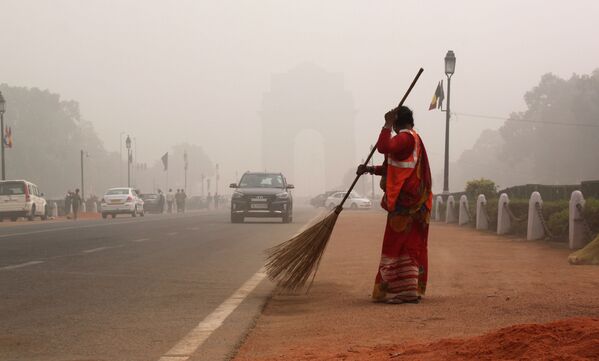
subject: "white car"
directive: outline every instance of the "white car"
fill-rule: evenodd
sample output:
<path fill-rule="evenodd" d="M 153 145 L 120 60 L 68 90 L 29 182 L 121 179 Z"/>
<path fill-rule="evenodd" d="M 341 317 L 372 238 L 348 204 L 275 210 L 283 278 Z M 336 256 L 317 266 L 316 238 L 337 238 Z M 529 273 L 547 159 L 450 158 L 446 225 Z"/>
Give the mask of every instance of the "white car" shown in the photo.
<path fill-rule="evenodd" d="M 42 220 L 46 220 L 48 216 L 47 207 L 47 202 L 43 197 L 43 193 L 40 192 L 36 185 L 25 180 L 6 180 L 0 182 L 0 221 L 6 218 L 16 221 L 20 217 L 25 217 L 31 221 L 38 215 Z"/>
<path fill-rule="evenodd" d="M 368 209 L 372 208 L 372 204 L 369 199 L 361 196 L 357 193 L 352 191 L 349 196 L 344 205 L 345 207 L 349 207 L 351 209 Z M 331 195 L 326 199 L 325 204 L 326 208 L 332 209 L 339 205 L 347 192 L 336 192 Z"/>
<path fill-rule="evenodd" d="M 144 202 L 140 197 L 138 191 L 132 188 L 123 187 L 121 188 L 112 188 L 106 191 L 101 201 L 101 209 L 102 217 L 107 218 L 110 214 L 114 219 L 117 214 L 129 214 L 135 217 L 139 214 L 140 216 L 144 216 Z"/>

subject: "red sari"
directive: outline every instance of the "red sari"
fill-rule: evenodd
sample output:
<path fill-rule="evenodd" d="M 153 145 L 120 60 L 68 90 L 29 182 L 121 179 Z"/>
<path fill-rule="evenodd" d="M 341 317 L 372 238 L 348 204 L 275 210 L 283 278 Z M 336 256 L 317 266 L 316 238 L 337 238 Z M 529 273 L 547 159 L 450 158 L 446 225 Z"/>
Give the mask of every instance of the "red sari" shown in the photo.
<path fill-rule="evenodd" d="M 429 223 L 432 200 L 430 167 L 424 146 L 418 136 L 420 150 L 416 166 L 411 174 L 403 184 L 395 205 L 389 206 L 385 195 L 381 204 L 389 212 L 383 242 L 381 258 L 372 296 L 375 301 L 385 301 L 398 303 L 411 302 L 417 302 L 420 296 L 425 293 L 428 276 L 428 258 L 427 247 Z M 395 159 L 407 159 L 414 150 L 416 143 L 415 137 L 408 133 L 401 133 L 391 138 L 391 130 L 384 128 L 381 132 L 377 146 L 378 151 L 386 155 L 385 163 L 381 166 L 375 168 L 375 174 L 385 176 L 387 168 L 387 159 L 391 153 Z"/>

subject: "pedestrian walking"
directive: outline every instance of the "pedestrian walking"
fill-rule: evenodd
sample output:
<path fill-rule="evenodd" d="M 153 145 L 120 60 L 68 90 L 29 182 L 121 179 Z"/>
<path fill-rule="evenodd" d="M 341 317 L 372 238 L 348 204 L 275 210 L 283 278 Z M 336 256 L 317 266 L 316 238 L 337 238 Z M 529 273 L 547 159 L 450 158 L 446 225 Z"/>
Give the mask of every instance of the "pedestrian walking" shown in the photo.
<path fill-rule="evenodd" d="M 173 212 L 173 204 L 175 200 L 175 194 L 174 194 L 172 189 L 169 189 L 169 190 L 166 196 L 166 199 L 168 207 L 168 212 L 169 214 Z"/>
<path fill-rule="evenodd" d="M 161 189 L 158 189 L 158 194 L 159 198 L 158 202 L 159 212 L 161 215 L 164 211 L 165 203 L 165 197 Z"/>
<path fill-rule="evenodd" d="M 184 212 L 185 212 L 186 208 L 186 202 L 187 196 L 184 189 L 181 189 L 181 211 Z"/>
<path fill-rule="evenodd" d="M 80 207 L 82 203 L 82 199 L 80 195 L 80 190 L 77 188 L 72 196 L 73 219 L 76 220 L 78 219 L 78 214 Z"/>
<path fill-rule="evenodd" d="M 180 205 L 181 201 L 180 194 L 180 189 L 177 189 L 175 195 L 175 200 L 176 212 L 179 213 L 180 211 Z"/>
<path fill-rule="evenodd" d="M 207 209 L 210 210 L 212 205 L 213 198 L 210 191 L 209 193 L 208 191 L 207 202 Z"/>
<path fill-rule="evenodd" d="M 214 198 L 214 208 L 215 210 L 218 209 L 219 205 L 219 197 L 218 193 L 215 193 Z"/>
<path fill-rule="evenodd" d="M 392 303 L 418 303 L 425 292 L 428 274 L 428 255 L 427 245 L 430 214 L 432 206 L 431 175 L 427 154 L 421 138 L 415 130 L 412 112 L 408 107 L 402 106 L 385 114 L 385 124 L 379 135 L 377 150 L 386 156 L 382 166 L 371 166 L 359 165 L 357 174 L 369 173 L 382 176 L 381 184 L 384 194 L 381 205 L 388 213 L 380 263 L 372 296 L 374 301 Z M 397 134 L 392 137 L 392 129 Z"/>
<path fill-rule="evenodd" d="M 69 218 L 70 217 L 72 202 L 72 192 L 69 190 L 68 190 L 65 196 L 64 203 L 64 213 L 65 217 Z"/>

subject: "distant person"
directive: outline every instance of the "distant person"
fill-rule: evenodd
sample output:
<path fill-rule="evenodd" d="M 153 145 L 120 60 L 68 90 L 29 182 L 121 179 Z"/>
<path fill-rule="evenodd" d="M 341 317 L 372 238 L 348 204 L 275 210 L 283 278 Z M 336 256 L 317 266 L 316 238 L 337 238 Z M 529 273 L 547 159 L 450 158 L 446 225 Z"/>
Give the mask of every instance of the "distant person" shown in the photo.
<path fill-rule="evenodd" d="M 180 189 L 177 189 L 175 195 L 175 201 L 176 211 L 177 213 L 180 212 L 180 204 L 181 202 Z"/>
<path fill-rule="evenodd" d="M 214 198 L 214 208 L 215 210 L 218 209 L 219 205 L 219 197 L 218 193 L 215 193 Z"/>
<path fill-rule="evenodd" d="M 158 189 L 158 194 L 159 198 L 158 201 L 159 213 L 161 213 L 161 215 L 164 211 L 165 203 L 165 197 L 161 189 Z"/>
<path fill-rule="evenodd" d="M 213 200 L 213 198 L 210 191 L 209 193 L 208 191 L 207 202 L 207 209 L 209 210 L 211 209 L 211 205 Z"/>
<path fill-rule="evenodd" d="M 68 190 L 65 196 L 64 203 L 64 213 L 67 218 L 69 218 L 71 212 L 72 200 L 72 192 L 69 190 Z"/>
<path fill-rule="evenodd" d="M 175 194 L 174 194 L 172 189 L 169 189 L 169 190 L 166 196 L 166 199 L 168 207 L 168 212 L 169 214 L 173 212 L 173 204 L 175 200 Z"/>
<path fill-rule="evenodd" d="M 184 189 L 181 189 L 181 211 L 184 212 L 185 212 L 186 208 L 186 202 L 187 196 Z"/>
<path fill-rule="evenodd" d="M 72 202 L 73 216 L 74 220 L 77 220 L 78 218 L 79 209 L 83 201 L 80 195 L 80 190 L 77 188 L 72 196 Z"/>

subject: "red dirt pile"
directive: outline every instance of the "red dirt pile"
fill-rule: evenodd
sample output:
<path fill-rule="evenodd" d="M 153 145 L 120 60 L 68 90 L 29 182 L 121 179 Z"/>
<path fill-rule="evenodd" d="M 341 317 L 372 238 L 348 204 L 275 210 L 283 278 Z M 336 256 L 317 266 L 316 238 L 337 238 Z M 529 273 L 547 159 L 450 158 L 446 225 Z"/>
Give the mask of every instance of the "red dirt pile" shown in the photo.
<path fill-rule="evenodd" d="M 573 318 L 545 324 L 524 324 L 507 327 L 477 337 L 462 339 L 445 339 L 429 344 L 409 346 L 402 353 L 400 349 L 383 360 L 393 357 L 397 360 L 424 360 L 428 361 L 445 360 L 451 361 L 466 360 L 599 360 L 599 319 L 579 318 Z"/>
<path fill-rule="evenodd" d="M 482 361 L 521 360 L 541 360 L 546 361 L 553 360 L 568 361 L 599 360 L 599 319 L 583 318 L 572 318 L 545 324 L 520 324 L 493 331 L 477 337 L 444 339 L 429 343 L 424 343 L 396 345 L 381 345 L 373 347 L 357 346 L 350 347 L 344 352 L 339 352 L 335 354 L 324 354 L 318 351 L 298 348 L 285 355 L 273 358 L 267 360 L 315 360 L 376 361 L 383 360 L 406 361 L 455 361 L 478 360 Z"/>

